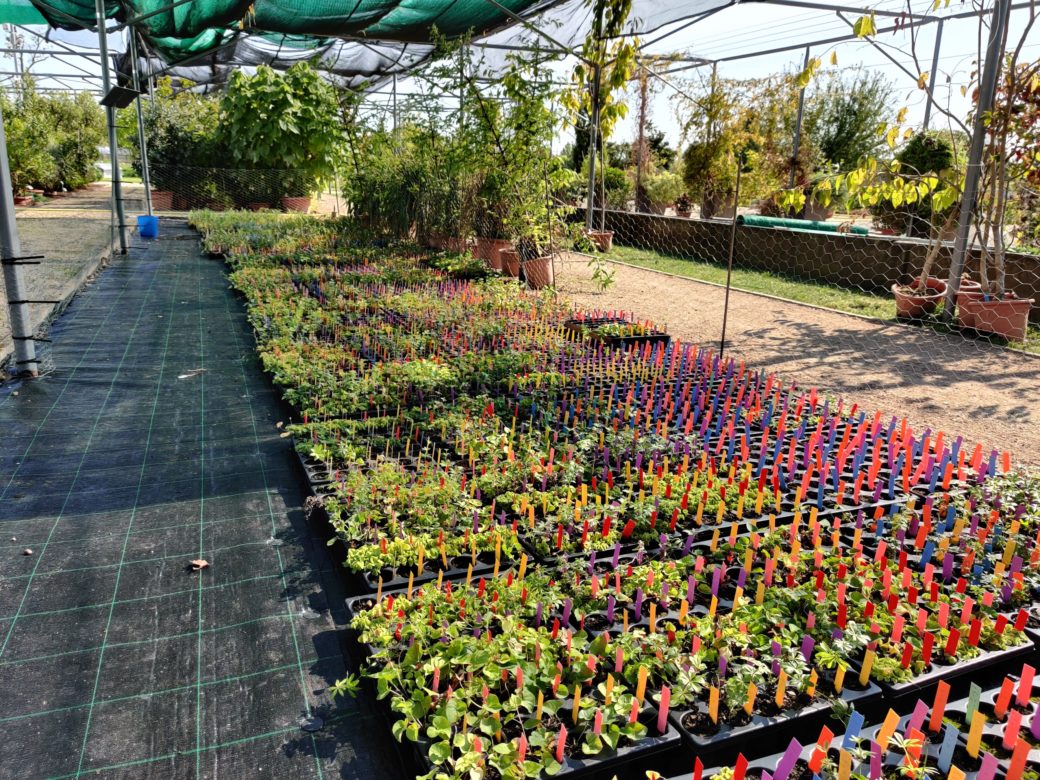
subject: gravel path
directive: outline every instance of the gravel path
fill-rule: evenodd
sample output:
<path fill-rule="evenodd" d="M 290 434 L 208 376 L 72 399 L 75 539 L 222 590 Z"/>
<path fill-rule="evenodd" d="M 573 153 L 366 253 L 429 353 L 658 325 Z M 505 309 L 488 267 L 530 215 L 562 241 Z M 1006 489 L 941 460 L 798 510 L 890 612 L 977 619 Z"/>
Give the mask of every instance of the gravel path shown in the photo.
<path fill-rule="evenodd" d="M 872 320 L 745 292 L 731 291 L 726 352 L 804 386 L 811 386 L 888 415 L 906 416 L 914 429 L 937 428 L 989 447 L 1010 451 L 1016 463 L 1040 466 L 1040 358 L 925 329 Z M 563 258 L 556 266 L 558 290 L 577 304 L 588 309 L 623 310 L 664 325 L 675 338 L 718 348 L 724 300 L 724 288 L 612 262 L 616 282 L 605 293 L 596 289 L 584 257 L 571 255 Z"/>
<path fill-rule="evenodd" d="M 22 268 L 28 299 L 60 302 L 36 304 L 30 306 L 34 327 L 38 328 L 53 317 L 109 257 L 113 236 L 110 225 L 110 185 L 106 182 L 99 182 L 81 191 L 54 198 L 41 205 L 16 209 L 16 220 L 21 242 L 22 256 L 44 255 L 40 265 L 27 265 Z M 7 360 L 12 351 L 6 291 L 0 278 L 0 345 L 0 364 Z M 135 215 L 143 212 L 143 190 L 140 185 L 126 184 L 126 207 L 129 220 L 133 221 Z"/>

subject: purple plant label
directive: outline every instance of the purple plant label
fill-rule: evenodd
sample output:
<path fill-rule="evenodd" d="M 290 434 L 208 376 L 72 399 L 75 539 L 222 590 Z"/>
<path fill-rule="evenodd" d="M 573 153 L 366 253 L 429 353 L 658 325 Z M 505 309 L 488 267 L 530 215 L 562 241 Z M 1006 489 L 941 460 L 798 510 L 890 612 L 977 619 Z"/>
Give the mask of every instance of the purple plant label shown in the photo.
<path fill-rule="evenodd" d="M 774 775 L 774 780 L 787 780 L 799 757 L 804 747 L 793 737 L 790 743 L 780 759 L 777 763 Z"/>
<path fill-rule="evenodd" d="M 737 582 L 737 586 L 742 589 L 744 588 L 746 582 L 747 572 L 745 569 L 741 568 L 739 572 Z"/>
<path fill-rule="evenodd" d="M 952 578 L 953 572 L 954 559 L 951 553 L 947 552 L 943 559 L 942 566 L 942 575 L 944 582 L 948 582 Z"/>
<path fill-rule="evenodd" d="M 569 623 L 570 617 L 572 606 L 572 602 L 570 598 L 567 598 L 564 603 L 562 618 L 562 623 Z"/>
<path fill-rule="evenodd" d="M 727 658 L 723 655 L 719 655 L 719 662 L 718 666 L 720 678 L 725 678 L 726 674 L 727 666 Z"/>
<path fill-rule="evenodd" d="M 908 722 L 907 732 L 914 730 L 921 730 L 924 720 L 928 713 L 929 707 L 924 701 L 918 700 L 911 716 Z"/>
<path fill-rule="evenodd" d="M 815 643 L 812 637 L 806 634 L 803 638 L 801 645 L 801 653 L 806 662 L 809 663 L 814 647 Z"/>
<path fill-rule="evenodd" d="M 998 761 L 990 752 L 984 752 L 982 758 L 982 763 L 979 772 L 977 776 L 977 780 L 993 780 L 998 766 Z"/>
<path fill-rule="evenodd" d="M 686 601 L 691 605 L 693 604 L 695 592 L 695 575 L 689 574 L 687 582 Z"/>
<path fill-rule="evenodd" d="M 613 595 L 609 595 L 607 598 L 607 609 L 606 616 L 607 620 L 610 624 L 614 624 L 615 599 Z"/>
<path fill-rule="evenodd" d="M 959 731 L 951 725 L 947 724 L 944 728 L 943 740 L 940 747 L 937 762 L 939 768 L 942 774 L 946 775 L 949 771 L 955 747 L 956 747 L 959 734 Z"/>
<path fill-rule="evenodd" d="M 634 606 L 634 615 L 636 620 L 640 619 L 642 615 L 642 611 L 643 593 L 641 588 L 637 588 L 635 595 Z"/>
<path fill-rule="evenodd" d="M 682 553 L 683 557 L 689 555 L 691 550 L 694 539 L 693 534 L 688 534 L 685 541 L 684 545 L 682 549 Z"/>
<path fill-rule="evenodd" d="M 619 564 L 619 559 L 621 548 L 619 543 L 615 545 L 613 554 L 612 563 L 612 567 L 616 570 Z"/>
<path fill-rule="evenodd" d="M 713 572 L 711 590 L 712 595 L 717 597 L 718 595 L 721 579 L 722 571 L 720 566 L 716 566 Z"/>
<path fill-rule="evenodd" d="M 872 740 L 870 744 L 870 780 L 879 780 L 881 775 L 882 757 L 881 747 L 877 742 Z"/>
<path fill-rule="evenodd" d="M 1040 740 L 1040 712 L 1036 712 L 1031 721 L 1030 732 L 1034 739 L 1035 740 Z"/>
<path fill-rule="evenodd" d="M 670 588 L 668 582 L 663 582 L 661 592 L 661 597 L 660 597 L 662 604 L 667 603 Z"/>

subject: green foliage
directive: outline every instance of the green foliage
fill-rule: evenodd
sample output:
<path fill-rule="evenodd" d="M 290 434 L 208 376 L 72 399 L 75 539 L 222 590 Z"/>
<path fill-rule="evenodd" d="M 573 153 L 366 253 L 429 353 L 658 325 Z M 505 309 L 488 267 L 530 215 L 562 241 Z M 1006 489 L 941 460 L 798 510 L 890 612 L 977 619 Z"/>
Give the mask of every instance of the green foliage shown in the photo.
<path fill-rule="evenodd" d="M 841 73 L 834 73 L 807 101 L 804 126 L 805 136 L 814 139 L 825 161 L 844 170 L 856 165 L 862 158 L 882 153 L 885 141 L 878 134 L 877 129 L 880 124 L 888 122 L 892 118 L 891 103 L 894 86 L 882 72 L 856 69 L 847 76 Z"/>
<path fill-rule="evenodd" d="M 344 152 L 344 140 L 335 90 L 309 63 L 301 62 L 281 74 L 266 66 L 260 66 L 251 77 L 240 71 L 233 73 L 222 101 L 220 114 L 221 136 L 231 162 L 240 167 L 293 172 L 285 179 L 283 195 L 305 195 L 332 178 Z"/>
<path fill-rule="evenodd" d="M 24 78 L 13 96 L 0 97 L 3 110 L 13 190 L 20 193 L 31 187 L 53 190 L 81 188 L 101 177 L 97 165 L 98 147 L 104 143 L 105 125 L 104 112 L 88 93 L 44 95 L 37 93 L 32 78 Z"/>
<path fill-rule="evenodd" d="M 674 203 L 684 191 L 684 182 L 678 174 L 667 172 L 661 172 L 647 178 L 644 182 L 644 187 L 653 209 L 662 211 L 665 207 Z"/>

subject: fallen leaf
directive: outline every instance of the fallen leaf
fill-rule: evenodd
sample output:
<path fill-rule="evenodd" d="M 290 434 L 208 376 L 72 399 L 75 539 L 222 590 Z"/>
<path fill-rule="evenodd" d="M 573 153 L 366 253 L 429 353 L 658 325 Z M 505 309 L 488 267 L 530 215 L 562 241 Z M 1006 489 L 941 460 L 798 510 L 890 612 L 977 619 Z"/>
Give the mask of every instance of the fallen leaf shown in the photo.
<path fill-rule="evenodd" d="M 209 562 L 204 559 L 197 559 L 191 561 L 192 571 L 199 571 L 209 567 Z"/>

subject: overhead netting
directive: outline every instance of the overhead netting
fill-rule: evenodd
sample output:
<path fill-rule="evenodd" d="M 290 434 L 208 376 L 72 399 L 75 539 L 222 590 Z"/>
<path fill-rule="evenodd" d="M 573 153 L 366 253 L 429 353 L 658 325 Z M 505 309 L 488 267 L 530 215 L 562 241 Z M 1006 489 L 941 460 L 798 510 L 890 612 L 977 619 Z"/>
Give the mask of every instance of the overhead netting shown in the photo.
<path fill-rule="evenodd" d="M 592 25 L 593 9 L 591 0 L 254 0 L 105 0 L 106 17 L 138 30 L 146 44 L 137 64 L 142 75 L 170 74 L 201 84 L 222 84 L 232 69 L 269 65 L 283 69 L 300 60 L 314 60 L 340 85 L 353 87 L 378 83 L 395 74 L 405 74 L 433 56 L 435 34 L 448 39 L 471 38 L 484 49 L 486 68 L 505 61 L 508 52 L 518 47 L 567 48 L 578 46 Z M 97 21 L 94 0 L 0 0 L 0 21 L 22 24 L 41 23 L 63 30 L 91 29 Z M 736 0 L 635 0 L 625 32 L 637 36 L 732 5 Z M 117 62 L 117 70 L 125 75 L 131 70 L 125 56 Z"/>

